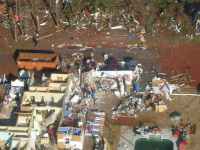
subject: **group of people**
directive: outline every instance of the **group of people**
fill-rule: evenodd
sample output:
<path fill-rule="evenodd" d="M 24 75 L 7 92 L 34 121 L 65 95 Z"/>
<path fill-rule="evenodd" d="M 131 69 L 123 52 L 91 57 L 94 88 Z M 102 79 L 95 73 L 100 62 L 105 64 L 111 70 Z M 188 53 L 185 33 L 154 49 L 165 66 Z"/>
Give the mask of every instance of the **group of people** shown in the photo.
<path fill-rule="evenodd" d="M 96 62 L 94 57 L 94 53 L 92 52 L 91 51 L 90 55 L 86 56 L 80 53 L 74 53 L 72 56 L 74 57 L 73 64 L 75 68 L 76 69 L 80 69 L 81 72 L 87 72 L 93 69 L 96 69 Z"/>
<path fill-rule="evenodd" d="M 92 99 L 94 104 L 95 104 L 96 98 L 96 86 L 94 84 L 90 84 L 86 83 L 82 85 L 81 89 L 82 97 L 85 98 L 91 98 Z"/>
<path fill-rule="evenodd" d="M 120 93 L 120 96 L 123 96 L 121 95 L 125 96 L 129 94 L 129 92 L 126 78 L 127 77 L 123 76 L 120 78 L 116 78 L 114 79 L 116 83 L 118 92 Z"/>
<path fill-rule="evenodd" d="M 181 119 L 179 124 L 177 125 L 173 125 L 172 128 L 172 135 L 177 137 L 176 144 L 178 148 L 178 150 L 186 150 L 184 149 L 185 145 L 187 145 L 188 143 L 188 141 L 189 135 L 194 134 L 195 134 L 196 130 L 196 125 L 192 123 L 189 121 L 185 122 Z"/>

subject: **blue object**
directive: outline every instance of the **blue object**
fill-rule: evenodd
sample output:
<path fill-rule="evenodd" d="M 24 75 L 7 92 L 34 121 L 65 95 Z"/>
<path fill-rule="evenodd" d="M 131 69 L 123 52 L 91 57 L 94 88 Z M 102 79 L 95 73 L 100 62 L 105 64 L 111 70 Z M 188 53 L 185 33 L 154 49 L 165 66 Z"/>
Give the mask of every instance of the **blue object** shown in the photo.
<path fill-rule="evenodd" d="M 76 129 L 74 132 L 74 135 L 80 136 L 81 134 L 81 130 L 80 129 Z"/>
<path fill-rule="evenodd" d="M 69 129 L 70 128 L 64 127 L 59 127 L 58 130 L 60 132 L 67 132 Z"/>
<path fill-rule="evenodd" d="M 140 86 L 139 82 L 134 82 L 133 85 L 133 91 L 138 92 L 140 92 Z"/>
<path fill-rule="evenodd" d="M 68 117 L 71 113 L 70 111 L 65 110 L 64 113 L 64 117 Z"/>
<path fill-rule="evenodd" d="M 129 33 L 128 36 L 128 40 L 135 40 L 136 39 L 136 35 L 135 35 L 131 33 Z"/>

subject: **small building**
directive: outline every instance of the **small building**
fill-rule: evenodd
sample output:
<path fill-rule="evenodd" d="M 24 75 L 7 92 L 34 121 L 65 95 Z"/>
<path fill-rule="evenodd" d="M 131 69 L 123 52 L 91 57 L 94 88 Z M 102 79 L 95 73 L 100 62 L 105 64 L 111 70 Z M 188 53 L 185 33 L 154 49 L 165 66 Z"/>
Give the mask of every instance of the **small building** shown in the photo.
<path fill-rule="evenodd" d="M 15 52 L 14 57 L 18 67 L 20 68 L 18 69 L 34 70 L 38 71 L 45 70 L 57 70 L 60 66 L 60 62 L 59 55 L 53 51 L 51 50 L 33 50 L 17 49 Z"/>

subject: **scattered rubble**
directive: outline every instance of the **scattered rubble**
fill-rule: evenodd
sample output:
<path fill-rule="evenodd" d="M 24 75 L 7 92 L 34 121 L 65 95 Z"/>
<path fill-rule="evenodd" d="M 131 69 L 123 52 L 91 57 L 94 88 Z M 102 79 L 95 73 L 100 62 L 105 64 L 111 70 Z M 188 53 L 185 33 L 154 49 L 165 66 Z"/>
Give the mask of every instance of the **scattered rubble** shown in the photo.
<path fill-rule="evenodd" d="M 18 115 L 10 115 L 15 117 L 16 121 L 12 125 L 21 131 L 16 134 L 25 136 L 27 144 L 31 147 L 38 145 L 41 147 L 46 147 L 50 145 L 56 145 L 61 148 L 66 147 L 77 148 L 82 149 L 84 144 L 84 138 L 91 138 L 95 137 L 94 144 L 97 147 L 103 147 L 104 143 L 105 126 L 108 120 L 111 119 L 111 124 L 114 119 L 122 117 L 126 117 L 127 120 L 132 119 L 137 119 L 142 112 L 165 112 L 169 109 L 167 104 L 173 100 L 171 94 L 177 90 L 180 86 L 179 82 L 172 82 L 177 84 L 171 84 L 171 82 L 176 80 L 160 77 L 159 74 L 149 82 L 144 79 L 145 68 L 142 64 L 129 57 L 119 59 L 110 54 L 105 53 L 101 61 L 97 61 L 93 48 L 89 47 L 79 48 L 77 53 L 72 54 L 69 64 L 68 73 L 54 73 L 51 71 L 43 71 L 50 64 L 54 64 L 49 57 L 56 59 L 58 55 L 48 52 L 49 55 L 34 54 L 34 59 L 28 55 L 19 56 L 16 60 L 18 65 L 21 69 L 27 69 L 21 71 L 18 80 L 6 83 L 8 87 L 5 103 L 15 103 L 14 111 Z M 107 105 L 107 95 L 113 95 L 121 99 L 121 102 L 109 112 L 103 112 L 99 110 L 99 104 Z M 59 60 L 52 68 L 60 72 L 67 64 L 61 66 Z M 8 128 L 7 130 L 19 141 L 15 132 Z M 19 127 L 16 124 L 24 127 L 24 131 Z M 24 62 L 23 57 L 30 58 Z M 24 63 L 23 67 L 20 62 Z M 45 64 L 41 63 L 45 60 Z M 30 136 L 32 140 L 30 142 Z"/>

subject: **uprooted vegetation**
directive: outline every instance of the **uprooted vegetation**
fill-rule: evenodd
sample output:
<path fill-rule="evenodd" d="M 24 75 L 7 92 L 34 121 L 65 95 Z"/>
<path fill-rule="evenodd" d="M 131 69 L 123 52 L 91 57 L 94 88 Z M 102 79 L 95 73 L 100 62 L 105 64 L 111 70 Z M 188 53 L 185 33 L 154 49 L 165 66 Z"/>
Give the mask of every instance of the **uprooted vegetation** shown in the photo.
<path fill-rule="evenodd" d="M 21 30 L 22 34 L 26 34 L 26 32 L 37 30 L 38 32 L 38 24 L 42 24 L 45 25 L 44 21 L 51 20 L 56 26 L 59 25 L 66 27 L 72 26 L 79 27 L 94 27 L 100 30 L 106 30 L 112 26 L 121 25 L 127 30 L 131 32 L 138 32 L 144 29 L 148 33 L 153 34 L 170 31 L 178 33 L 182 33 L 188 36 L 198 31 L 199 29 L 196 24 L 198 19 L 199 5 L 198 1 L 192 0 L 80 0 L 67 1 L 42 0 L 38 0 L 30 3 L 22 0 L 15 2 L 14 0 L 11 6 L 10 4 L 7 6 L 15 8 L 10 10 L 8 9 L 5 10 L 5 14 L 9 14 L 7 19 L 3 17 L 0 17 L 6 20 L 1 24 L 7 28 L 14 28 L 13 24 L 17 23 L 19 29 Z M 15 15 L 21 16 L 20 23 L 10 18 Z M 29 26 L 32 24 L 34 26 Z"/>
<path fill-rule="evenodd" d="M 147 1 L 135 0 L 124 0 L 126 1 L 118 0 L 100 0 L 102 1 L 96 0 L 85 0 L 81 1 L 77 0 L 73 0 L 72 2 L 67 5 L 70 7 L 65 7 L 65 10 L 72 10 L 71 11 L 66 11 L 66 15 L 69 19 L 74 20 L 73 16 L 79 14 L 80 12 L 84 12 L 79 15 L 86 15 L 88 19 L 90 23 L 97 21 L 91 16 L 87 16 L 89 14 L 100 13 L 100 20 L 108 24 L 115 25 L 116 23 L 124 25 L 128 30 L 132 29 L 136 31 L 138 27 L 144 27 L 148 33 L 160 32 L 164 30 L 171 30 L 180 33 L 190 33 L 194 32 L 195 26 L 194 22 L 196 21 L 193 19 L 196 14 L 194 13 L 199 10 L 195 6 L 193 14 L 192 14 L 187 11 L 188 7 L 192 7 L 192 3 L 196 2 L 193 0 L 176 0 L 178 1 L 170 0 L 151 0 Z M 70 13 L 74 14 L 70 16 Z"/>

